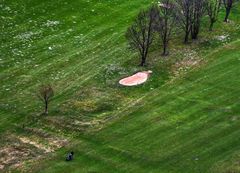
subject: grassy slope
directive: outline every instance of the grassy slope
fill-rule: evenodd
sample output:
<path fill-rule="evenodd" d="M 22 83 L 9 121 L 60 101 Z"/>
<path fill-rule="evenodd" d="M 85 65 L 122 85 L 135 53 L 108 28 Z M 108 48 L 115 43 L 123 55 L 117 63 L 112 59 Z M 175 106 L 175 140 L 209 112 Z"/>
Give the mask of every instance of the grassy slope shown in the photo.
<path fill-rule="evenodd" d="M 202 59 L 210 59 L 209 64 L 170 84 L 162 85 L 168 77 L 163 65 L 149 66 L 155 71 L 152 79 L 146 85 L 132 89 L 126 89 L 115 85 L 115 81 L 122 76 L 139 69 L 133 67 L 135 62 L 129 61 L 133 56 L 126 48 L 123 33 L 138 10 L 150 3 L 146 0 L 130 1 L 112 1 L 106 2 L 94 1 L 86 2 L 78 0 L 66 2 L 62 1 L 55 2 L 43 1 L 23 1 L 1 1 L 4 20 L 4 27 L 1 37 L 1 80 L 4 84 L 1 88 L 1 102 L 0 127 L 3 136 L 5 131 L 16 122 L 23 122 L 25 118 L 31 119 L 41 110 L 34 94 L 38 85 L 49 81 L 53 84 L 57 94 L 52 105 L 51 114 L 57 121 L 59 117 L 71 117 L 82 120 L 111 115 L 123 117 L 115 121 L 99 132 L 90 134 L 81 135 L 75 138 L 76 143 L 73 147 L 77 154 L 76 162 L 68 164 L 60 160 L 67 149 L 60 150 L 50 163 L 36 164 L 36 171 L 43 169 L 43 172 L 62 172 L 63 170 L 75 172 L 197 172 L 218 172 L 236 168 L 232 168 L 231 157 L 239 154 L 239 139 L 237 135 L 239 131 L 239 88 L 239 52 L 240 42 L 236 41 L 224 47 L 216 41 L 204 41 L 196 46 L 201 52 Z M 217 34 L 225 34 L 234 29 L 231 29 L 239 25 L 230 24 L 217 30 Z M 236 28 L 230 35 L 233 40 L 239 38 L 240 31 Z M 46 27 L 47 20 L 60 21 L 56 26 Z M 232 16 L 235 22 L 239 22 L 236 8 Z M 87 104 L 93 109 L 85 111 L 80 108 Z M 82 93 L 90 92 L 87 96 L 80 99 Z M 152 54 L 152 62 L 158 55 Z M 204 50 L 206 43 L 210 48 Z M 29 31 L 35 33 L 29 37 Z M 215 49 L 214 53 L 209 53 L 211 49 Z M 80 106 L 67 107 L 72 104 Z M 222 162 L 224 166 L 215 165 Z M 10 12 L 5 6 L 10 6 Z M 114 68 L 109 73 L 108 68 Z M 92 101 L 97 97 L 97 103 Z M 39 122 L 40 127 L 42 123 L 44 119 Z M 17 10 L 17 15 L 12 13 Z M 210 38 L 215 37 L 211 33 Z M 123 66 L 121 62 L 127 62 Z M 223 25 L 219 22 L 217 26 Z M 97 91 L 96 95 L 91 93 Z M 50 126 L 55 124 L 46 124 Z M 37 127 L 36 123 L 32 124 Z"/>
<path fill-rule="evenodd" d="M 100 87 L 104 80 L 96 76 L 105 69 L 107 64 L 116 64 L 126 58 L 130 58 L 129 52 L 126 49 L 123 34 L 125 30 L 126 23 L 130 23 L 130 19 L 134 16 L 138 9 L 149 3 L 145 0 L 135 2 L 125 1 L 111 1 L 103 3 L 99 1 L 71 1 L 67 2 L 63 1 L 52 2 L 46 1 L 26 1 L 1 1 L 2 8 L 1 12 L 3 17 L 1 37 L 1 80 L 3 84 L 1 88 L 1 121 L 0 128 L 5 129 L 10 123 L 20 119 L 31 112 L 33 115 L 39 112 L 39 103 L 34 95 L 38 87 L 42 83 L 52 83 L 56 91 L 56 98 L 55 105 L 62 103 L 67 100 L 72 98 L 79 89 L 85 82 L 94 83 Z M 53 21 L 52 26 L 47 26 L 48 21 Z M 59 22 L 59 24 L 54 25 L 54 22 Z M 96 83 L 95 80 L 101 80 Z M 53 50 L 49 50 L 51 46 Z"/>
<path fill-rule="evenodd" d="M 80 137 L 81 142 L 74 147 L 77 157 L 75 161 L 69 164 L 64 162 L 59 156 L 54 158 L 46 167 L 42 172 L 60 172 L 65 169 L 75 172 L 156 172 L 197 173 L 239 171 L 238 167 L 232 167 L 239 158 L 240 147 L 239 128 L 239 114 L 240 110 L 239 95 L 235 94 L 240 92 L 239 86 L 240 82 L 238 78 L 240 74 L 239 68 L 240 62 L 240 51 L 237 49 L 240 45 L 239 40 L 208 56 L 212 61 L 202 69 L 195 71 L 173 84 L 167 84 L 153 91 L 140 101 L 144 105 L 137 106 L 131 113 L 92 136 Z M 236 161 L 232 158 L 237 156 Z"/>

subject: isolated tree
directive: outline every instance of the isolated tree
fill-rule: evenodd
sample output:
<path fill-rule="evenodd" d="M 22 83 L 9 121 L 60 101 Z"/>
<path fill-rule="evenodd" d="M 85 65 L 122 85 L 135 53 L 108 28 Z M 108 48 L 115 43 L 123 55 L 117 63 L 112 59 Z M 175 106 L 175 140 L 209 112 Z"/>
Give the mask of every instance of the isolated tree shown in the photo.
<path fill-rule="evenodd" d="M 44 85 L 39 88 L 39 92 L 38 96 L 40 100 L 44 103 L 44 114 L 47 115 L 48 113 L 48 108 L 49 104 L 52 99 L 54 95 L 54 92 L 52 87 L 50 86 L 52 85 Z"/>
<path fill-rule="evenodd" d="M 228 22 L 228 18 L 234 2 L 234 0 L 223 0 L 223 3 L 226 10 L 226 14 L 225 17 L 224 22 Z"/>
<path fill-rule="evenodd" d="M 159 34 L 163 45 L 163 51 L 162 55 L 165 56 L 168 54 L 168 45 L 171 38 L 172 32 L 175 27 L 176 22 L 176 18 L 177 14 L 176 15 L 175 5 L 173 0 L 160 0 L 158 6 L 157 11 L 158 15 L 156 19 L 157 21 L 156 20 L 157 27 L 156 25 L 156 30 Z"/>
<path fill-rule="evenodd" d="M 185 33 L 184 43 L 188 43 L 189 37 L 189 33 L 190 35 L 192 24 L 193 12 L 193 0 L 177 0 L 178 19 L 178 22 L 179 20 L 181 26 Z"/>
<path fill-rule="evenodd" d="M 216 21 L 217 21 L 221 5 L 221 0 L 208 0 L 206 5 L 207 11 L 208 17 L 209 15 L 210 22 L 209 31 L 212 31 L 213 30 L 213 26 Z"/>
<path fill-rule="evenodd" d="M 197 39 L 198 37 L 198 36 L 200 29 L 201 22 L 202 16 L 203 16 L 205 11 L 206 1 L 204 0 L 191 0 L 193 1 L 192 16 L 192 20 L 191 33 L 192 39 Z"/>
<path fill-rule="evenodd" d="M 129 44 L 133 50 L 138 51 L 141 57 L 141 61 L 140 65 L 143 66 L 145 65 L 148 53 L 153 40 L 153 24 L 155 16 L 155 13 L 153 13 L 153 8 L 149 9 L 151 10 L 144 10 L 140 11 L 140 12 L 134 21 L 131 27 L 128 28 L 126 33 L 126 37 L 129 42 Z"/>

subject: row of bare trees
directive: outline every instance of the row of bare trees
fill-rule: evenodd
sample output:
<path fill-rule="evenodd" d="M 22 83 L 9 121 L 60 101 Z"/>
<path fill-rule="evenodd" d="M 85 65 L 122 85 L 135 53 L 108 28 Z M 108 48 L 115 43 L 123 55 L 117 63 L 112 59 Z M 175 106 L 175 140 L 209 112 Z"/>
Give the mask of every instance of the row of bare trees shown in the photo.
<path fill-rule="evenodd" d="M 140 65 L 143 66 L 145 65 L 147 56 L 149 51 L 149 49 L 153 41 L 154 34 L 157 33 L 163 45 L 163 55 L 167 55 L 168 53 L 167 49 L 169 41 L 171 37 L 172 31 L 173 30 L 176 23 L 177 16 L 175 12 L 174 11 L 173 5 L 170 0 L 164 0 L 164 4 L 160 4 L 159 6 L 155 5 L 153 6 L 148 10 L 141 10 L 131 26 L 128 29 L 126 33 L 126 37 L 128 40 L 130 45 L 133 49 L 138 51 L 141 57 L 141 61 Z"/>
<path fill-rule="evenodd" d="M 184 31 L 184 43 L 189 43 L 189 37 L 194 40 L 197 39 L 200 31 L 202 17 L 208 14 L 210 23 L 209 27 L 209 31 L 213 30 L 214 23 L 218 20 L 218 16 L 220 9 L 222 5 L 226 10 L 226 15 L 224 21 L 227 22 L 234 0 L 161 0 L 160 2 L 154 5 L 146 10 L 141 10 L 131 26 L 128 29 L 126 33 L 126 37 L 129 42 L 131 48 L 139 53 L 141 58 L 141 66 L 145 65 L 150 46 L 152 45 L 153 39 L 156 35 L 160 38 L 162 45 L 163 49 L 162 54 L 164 56 L 168 55 L 168 46 L 174 32 L 175 33 L 181 29 Z"/>

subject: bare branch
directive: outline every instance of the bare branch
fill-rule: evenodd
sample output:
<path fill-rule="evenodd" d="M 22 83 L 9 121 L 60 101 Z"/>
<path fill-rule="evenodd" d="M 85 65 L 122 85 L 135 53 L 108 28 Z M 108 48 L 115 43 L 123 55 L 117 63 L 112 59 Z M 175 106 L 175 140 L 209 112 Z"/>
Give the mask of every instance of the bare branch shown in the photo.
<path fill-rule="evenodd" d="M 131 27 L 128 28 L 126 33 L 126 37 L 129 42 L 129 44 L 133 50 L 137 50 L 141 56 L 141 66 L 145 65 L 148 52 L 149 48 L 152 43 L 153 38 L 153 34 L 152 32 L 153 30 L 154 16 L 152 13 L 152 8 L 149 10 L 144 10 L 140 11 L 140 12 L 134 21 Z"/>
<path fill-rule="evenodd" d="M 43 113 L 48 114 L 48 107 L 49 103 L 53 97 L 54 96 L 54 92 L 52 87 L 50 86 L 52 85 L 43 85 L 39 88 L 38 97 L 42 102 L 43 100 L 43 102 L 45 106 L 45 112 Z"/>

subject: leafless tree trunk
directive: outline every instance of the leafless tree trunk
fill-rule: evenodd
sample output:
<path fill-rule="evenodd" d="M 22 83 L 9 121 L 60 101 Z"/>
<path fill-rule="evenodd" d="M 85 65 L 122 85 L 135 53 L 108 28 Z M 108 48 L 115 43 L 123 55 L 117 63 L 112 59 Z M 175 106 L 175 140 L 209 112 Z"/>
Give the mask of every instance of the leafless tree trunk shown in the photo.
<path fill-rule="evenodd" d="M 217 21 L 219 12 L 220 10 L 221 4 L 221 0 L 208 0 L 207 5 L 207 13 L 209 17 L 210 21 L 209 31 L 212 31 L 213 30 L 213 26 L 216 21 Z"/>
<path fill-rule="evenodd" d="M 164 56 L 168 55 L 168 45 L 171 38 L 172 31 L 175 26 L 174 26 L 176 23 L 176 19 L 175 2 L 174 4 L 173 0 L 161 0 L 160 2 L 159 0 L 158 14 L 156 23 L 157 23 L 156 29 L 160 36 L 162 41 L 163 47 L 163 51 L 162 55 Z"/>
<path fill-rule="evenodd" d="M 54 95 L 54 93 L 52 87 L 49 85 L 44 85 L 40 87 L 38 96 L 40 100 L 44 103 L 44 114 L 47 115 L 48 113 L 48 107 L 49 103 Z"/>
<path fill-rule="evenodd" d="M 200 32 L 201 19 L 205 11 L 205 0 L 193 0 L 193 9 L 192 14 L 193 12 L 192 18 L 193 16 L 192 20 L 191 33 L 192 39 L 196 39 L 198 38 L 199 30 Z"/>
<path fill-rule="evenodd" d="M 143 66 L 146 64 L 147 54 L 148 56 L 149 47 L 151 46 L 153 38 L 153 23 L 155 19 L 154 13 L 152 13 L 152 7 L 151 9 L 146 11 L 142 10 L 138 15 L 131 27 L 129 27 L 126 33 L 126 37 L 132 49 L 138 51 L 141 57 L 141 61 L 140 65 Z"/>
<path fill-rule="evenodd" d="M 224 22 L 228 22 L 229 15 L 233 5 L 234 1 L 235 0 L 223 0 L 223 3 L 226 10 L 226 14 L 225 17 Z"/>
<path fill-rule="evenodd" d="M 178 17 L 178 21 L 179 20 L 183 30 L 184 30 L 185 34 L 184 41 L 185 44 L 188 43 L 189 37 L 190 31 L 191 33 L 192 22 L 193 12 L 192 14 L 193 8 L 193 0 L 177 0 Z"/>

